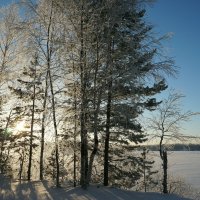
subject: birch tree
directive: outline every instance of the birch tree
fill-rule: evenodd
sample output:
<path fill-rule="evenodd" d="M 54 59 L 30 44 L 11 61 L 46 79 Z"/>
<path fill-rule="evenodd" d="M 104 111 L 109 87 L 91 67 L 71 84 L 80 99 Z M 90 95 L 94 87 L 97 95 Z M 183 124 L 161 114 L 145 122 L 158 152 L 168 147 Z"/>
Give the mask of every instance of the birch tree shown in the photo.
<path fill-rule="evenodd" d="M 0 129 L 2 130 L 1 135 L 1 150 L 3 149 L 8 152 L 7 156 L 5 157 L 8 161 L 10 154 L 10 150 L 13 144 L 12 138 L 12 132 L 8 130 L 11 128 L 13 119 L 15 114 L 13 110 L 12 101 L 15 98 L 10 98 L 10 93 L 8 87 L 8 82 L 10 82 L 16 78 L 16 73 L 18 65 L 20 53 L 20 45 L 21 41 L 20 30 L 17 28 L 20 23 L 19 13 L 18 7 L 13 4 L 8 5 L 8 6 L 0 8 L 0 92 L 1 106 L 0 116 L 1 114 L 0 123 Z M 6 153 L 1 151 L 1 155 L 2 154 Z M 6 147 L 4 145 L 7 143 Z M 5 166 L 6 168 L 6 163 Z"/>
<path fill-rule="evenodd" d="M 187 140 L 188 136 L 184 135 L 182 132 L 182 124 L 188 122 L 191 118 L 193 116 L 198 114 L 200 113 L 189 111 L 183 111 L 181 107 L 181 101 L 183 97 L 184 99 L 184 95 L 181 94 L 171 90 L 167 98 L 163 100 L 161 104 L 157 107 L 156 111 L 149 120 L 149 129 L 153 131 L 153 138 L 155 138 L 159 140 L 159 151 L 160 157 L 163 162 L 163 193 L 168 193 L 167 182 L 167 167 L 168 169 L 167 160 L 167 150 L 165 146 L 165 142 L 172 142 L 178 141 L 182 142 L 186 140 Z"/>
<path fill-rule="evenodd" d="M 183 110 L 181 104 L 182 100 L 185 96 L 172 90 L 169 94 L 166 99 L 163 99 L 162 103 L 158 106 L 155 112 L 153 113 L 151 118 L 149 118 L 150 126 L 149 124 L 149 129 L 153 131 L 153 135 L 152 133 L 153 138 L 158 138 L 159 140 L 159 151 L 161 159 L 162 159 L 162 151 L 166 149 L 165 146 L 165 142 L 169 141 L 173 142 L 174 141 L 179 141 L 181 142 L 188 138 L 186 134 L 185 136 L 182 132 L 182 125 L 187 122 L 194 116 L 199 114 L 198 112 L 186 111 Z"/>
<path fill-rule="evenodd" d="M 4 80 L 8 80 L 8 74 L 12 71 L 11 67 L 15 60 L 19 52 L 18 50 L 18 46 L 17 46 L 20 36 L 19 38 L 19 33 L 16 28 L 16 27 L 19 23 L 18 8 L 14 5 L 8 5 L 10 6 L 4 8 L 0 8 L 0 29 L 1 27 L 0 36 L 0 75 L 1 81 L 0 86 L 2 85 L 2 81 Z"/>
<path fill-rule="evenodd" d="M 58 21 L 59 17 L 59 13 L 56 12 L 55 1 L 48 2 L 44 0 L 36 4 L 30 1 L 25 1 L 25 5 L 31 15 L 26 24 L 26 28 L 28 36 L 28 43 L 31 48 L 38 53 L 41 69 L 43 72 L 43 77 L 42 77 L 44 89 L 43 107 L 41 141 L 40 166 L 40 179 L 43 179 L 43 162 L 44 140 L 45 126 L 47 107 L 47 95 L 51 104 L 50 108 L 52 116 L 52 125 L 54 128 L 54 132 L 56 159 L 56 168 L 57 173 L 56 178 L 56 184 L 59 188 L 59 163 L 58 140 L 58 114 L 57 109 L 56 94 L 58 94 L 59 87 L 58 80 L 61 75 L 62 71 L 60 66 L 60 62 L 58 62 L 58 43 L 61 31 Z"/>

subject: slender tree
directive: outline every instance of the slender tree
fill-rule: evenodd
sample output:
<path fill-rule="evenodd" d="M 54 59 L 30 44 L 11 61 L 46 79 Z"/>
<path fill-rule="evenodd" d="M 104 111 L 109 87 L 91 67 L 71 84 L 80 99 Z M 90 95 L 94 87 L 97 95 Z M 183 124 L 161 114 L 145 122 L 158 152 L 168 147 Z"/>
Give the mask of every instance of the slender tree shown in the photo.
<path fill-rule="evenodd" d="M 142 155 L 143 169 L 143 182 L 142 186 L 144 187 L 144 191 L 147 192 L 149 187 L 152 186 L 150 187 L 154 187 L 159 183 L 157 182 L 153 179 L 153 175 L 154 175 L 159 172 L 158 171 L 153 169 L 154 166 L 152 165 L 156 162 L 154 161 L 149 159 L 148 156 L 149 150 L 147 150 L 144 146 L 143 151 L 141 154 Z"/>
<path fill-rule="evenodd" d="M 27 34 L 29 35 L 29 43 L 33 44 L 33 49 L 37 50 L 40 60 L 43 73 L 43 86 L 44 86 L 43 109 L 42 123 L 41 138 L 40 165 L 40 179 L 43 179 L 43 162 L 44 164 L 43 158 L 44 144 L 45 124 L 47 113 L 47 108 L 50 108 L 52 116 L 52 125 L 54 128 L 55 147 L 56 155 L 57 173 L 56 184 L 59 188 L 59 170 L 58 137 L 58 117 L 57 108 L 56 95 L 60 93 L 59 89 L 60 85 L 58 80 L 61 75 L 62 71 L 60 66 L 62 65 L 59 59 L 59 40 L 61 36 L 59 28 L 59 23 L 57 23 L 59 18 L 59 13 L 56 12 L 55 1 L 53 0 L 50 2 L 44 0 L 36 4 L 28 0 L 24 2 L 31 14 L 30 22 L 26 23 Z M 47 96 L 51 103 L 51 107 L 47 107 Z"/>
<path fill-rule="evenodd" d="M 31 68 L 32 73 L 31 74 L 33 78 L 33 92 L 31 97 L 32 99 L 32 110 L 31 123 L 30 138 L 29 155 L 29 161 L 27 175 L 28 173 L 28 180 L 32 179 L 31 178 L 32 159 L 33 152 L 32 154 L 33 148 L 33 137 L 34 127 L 35 113 L 35 109 L 36 93 L 36 83 L 37 73 L 36 68 L 38 63 L 37 60 L 37 56 L 36 56 L 33 63 L 32 62 L 33 68 Z"/>
<path fill-rule="evenodd" d="M 24 69 L 23 74 L 25 79 L 24 80 L 20 78 L 16 80 L 21 86 L 21 88 L 10 87 L 11 91 L 12 91 L 19 96 L 17 97 L 23 99 L 24 102 L 31 102 L 31 104 L 28 104 L 27 107 L 23 106 L 23 109 L 27 109 L 26 110 L 24 113 L 26 116 L 31 118 L 30 121 L 30 130 L 29 143 L 30 141 L 29 148 L 29 159 L 27 175 L 27 179 L 30 180 L 31 178 L 32 159 L 33 151 L 34 128 L 35 113 L 36 105 L 36 100 L 38 92 L 36 89 L 37 85 L 40 85 L 40 82 L 36 79 L 38 78 L 37 69 L 37 57 L 35 57 L 33 62 L 31 64 L 33 65 L 27 68 Z M 31 114 L 31 116 L 28 115 L 30 115 L 29 112 L 26 111 L 29 110 Z M 24 91 L 24 87 L 26 88 Z"/>
<path fill-rule="evenodd" d="M 45 138 L 44 140 L 45 136 L 45 124 L 47 112 L 47 103 L 48 87 L 48 74 L 47 72 L 45 79 L 45 89 L 43 101 L 43 105 L 42 109 L 43 109 L 42 117 L 41 134 L 41 139 L 40 156 L 40 180 L 43 180 L 44 175 L 43 170 L 44 172 L 44 148 Z"/>
<path fill-rule="evenodd" d="M 163 193 L 167 193 L 168 189 L 167 188 L 167 152 L 165 146 L 165 141 L 183 141 L 188 138 L 187 137 L 187 136 L 181 133 L 181 131 L 182 123 L 186 122 L 190 120 L 192 116 L 199 114 L 191 111 L 182 111 L 181 106 L 181 100 L 184 96 L 181 94 L 171 91 L 166 99 L 163 100 L 161 104 L 157 107 L 156 112 L 152 114 L 152 116 L 149 120 L 149 127 L 153 132 L 153 137 L 155 138 L 159 138 L 159 151 L 160 157 L 163 163 Z"/>

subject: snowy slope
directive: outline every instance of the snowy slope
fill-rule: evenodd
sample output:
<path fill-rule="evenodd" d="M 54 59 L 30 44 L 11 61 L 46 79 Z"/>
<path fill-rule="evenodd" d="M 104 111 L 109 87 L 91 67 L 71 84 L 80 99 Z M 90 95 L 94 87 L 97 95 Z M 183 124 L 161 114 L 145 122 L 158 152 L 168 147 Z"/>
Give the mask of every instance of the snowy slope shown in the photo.
<path fill-rule="evenodd" d="M 80 187 L 74 188 L 67 187 L 61 188 L 50 187 L 46 181 L 41 182 L 41 181 L 24 182 L 20 184 L 19 182 L 13 182 L 2 180 L 0 180 L 0 200 L 58 200 L 185 200 L 187 199 L 172 195 L 166 195 L 155 193 L 146 193 L 130 191 L 123 190 L 109 187 L 97 186 L 91 186 L 86 190 L 81 189 Z"/>

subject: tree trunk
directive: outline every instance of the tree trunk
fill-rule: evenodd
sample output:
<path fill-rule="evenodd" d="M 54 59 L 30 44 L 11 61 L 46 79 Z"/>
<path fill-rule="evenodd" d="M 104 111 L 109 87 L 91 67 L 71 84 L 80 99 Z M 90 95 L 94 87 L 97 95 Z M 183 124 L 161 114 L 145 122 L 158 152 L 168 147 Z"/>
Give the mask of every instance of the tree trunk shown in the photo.
<path fill-rule="evenodd" d="M 97 81 L 97 75 L 99 67 L 99 45 L 98 36 L 97 34 L 96 51 L 96 65 L 94 75 L 94 95 L 93 99 L 94 115 L 94 144 L 92 152 L 90 156 L 90 158 L 88 170 L 87 180 L 88 184 L 90 183 L 91 179 L 93 165 L 94 159 L 98 150 L 98 143 L 99 145 L 98 136 L 98 117 L 100 108 L 102 93 L 102 87 L 100 88 L 98 88 Z M 97 31 L 98 33 L 98 30 Z M 101 91 L 98 91 L 99 90 Z"/>
<path fill-rule="evenodd" d="M 25 156 L 24 148 L 22 151 L 20 163 L 19 174 L 19 178 L 21 184 L 22 176 L 23 169 Z"/>
<path fill-rule="evenodd" d="M 101 95 L 101 91 L 100 94 L 97 104 L 97 108 L 95 112 L 94 123 L 94 146 L 92 152 L 90 156 L 90 160 L 88 168 L 87 183 L 89 184 L 91 179 L 92 171 L 92 170 L 94 159 L 98 150 L 98 143 L 99 145 L 98 136 L 97 124 L 99 109 L 100 109 Z"/>
<path fill-rule="evenodd" d="M 73 79 L 74 83 L 73 85 L 74 89 L 74 97 L 73 95 L 74 100 L 73 105 L 74 103 L 74 148 L 73 146 L 74 153 L 73 158 L 74 156 L 73 165 L 73 176 L 74 186 L 75 188 L 77 183 L 76 172 L 76 166 L 77 154 L 76 156 L 77 152 L 77 138 L 76 140 L 77 136 L 77 87 L 75 75 L 74 57 L 73 53 L 72 55 L 73 65 L 73 75 L 74 81 Z"/>
<path fill-rule="evenodd" d="M 75 111 L 74 118 L 74 164 L 73 162 L 74 166 L 73 165 L 74 169 L 74 178 L 73 176 L 74 180 L 74 187 L 76 187 L 76 158 L 77 160 L 76 156 L 77 158 L 76 153 L 76 147 L 77 149 L 76 145 L 77 146 L 76 144 L 77 140 L 76 142 L 77 127 L 77 118 L 76 114 L 77 116 L 76 110 L 77 112 L 77 108 L 76 95 L 76 88 L 75 90 L 75 96 L 74 107 Z"/>
<path fill-rule="evenodd" d="M 159 151 L 161 159 L 163 160 L 163 154 L 162 143 L 164 138 L 164 134 L 162 133 L 160 140 L 159 147 Z"/>
<path fill-rule="evenodd" d="M 147 187 L 146 178 L 146 148 L 143 149 L 143 155 L 142 153 L 143 157 L 143 169 L 144 183 L 144 191 L 146 192 Z"/>
<path fill-rule="evenodd" d="M 48 73 L 46 74 L 45 89 L 45 93 L 43 105 L 43 112 L 42 121 L 41 136 L 41 143 L 40 158 L 40 180 L 43 180 L 44 176 L 43 178 L 44 163 L 43 159 L 44 155 L 44 143 L 45 127 L 46 111 L 47 94 L 48 88 Z"/>
<path fill-rule="evenodd" d="M 73 171 L 74 174 L 74 178 L 73 176 L 74 182 L 74 187 L 76 187 L 76 152 L 74 150 L 74 167 L 73 165 L 74 169 L 74 173 Z"/>
<path fill-rule="evenodd" d="M 87 181 L 88 163 L 88 150 L 87 137 L 86 120 L 87 122 L 86 111 L 87 106 L 86 99 L 86 80 L 87 82 L 86 69 L 84 47 L 84 36 L 83 31 L 84 33 L 83 22 L 84 3 L 82 0 L 81 15 L 81 22 L 80 33 L 81 41 L 80 60 L 80 64 L 81 84 L 81 114 L 80 112 L 81 134 L 81 178 L 80 183 L 82 187 L 83 188 L 87 188 Z"/>
<path fill-rule="evenodd" d="M 59 178 L 60 174 L 59 163 L 59 159 L 58 142 L 58 132 L 56 116 L 56 109 L 55 100 L 53 84 L 52 76 L 51 71 L 51 63 L 52 53 L 53 49 L 51 45 L 51 28 L 52 24 L 53 8 L 53 0 L 51 3 L 51 8 L 50 13 L 49 22 L 47 30 L 47 45 L 46 43 L 47 51 L 47 72 L 49 79 L 50 89 L 51 95 L 52 111 L 53 119 L 53 123 L 55 134 L 55 148 L 56 166 L 56 186 L 59 187 L 60 187 L 60 183 Z"/>
<path fill-rule="evenodd" d="M 55 149 L 56 165 L 56 186 L 59 187 L 60 187 L 59 177 L 60 175 L 59 164 L 59 160 L 58 143 L 58 133 L 56 117 L 55 100 L 54 93 L 52 77 L 50 67 L 50 66 L 49 64 L 48 71 L 50 85 L 51 95 L 52 106 L 53 122 L 55 134 Z"/>
<path fill-rule="evenodd" d="M 163 175 L 164 173 L 163 178 L 163 193 L 166 193 L 164 194 L 168 193 L 167 182 L 167 170 L 168 166 L 167 168 L 168 163 L 167 156 L 167 151 L 164 150 L 163 153 Z"/>
<path fill-rule="evenodd" d="M 111 116 L 111 112 L 112 94 L 112 78 L 113 64 L 112 55 L 114 47 L 114 43 L 113 38 L 108 45 L 108 52 L 107 63 L 107 67 L 109 71 L 108 88 L 107 104 L 106 121 L 106 136 L 105 141 L 104 158 L 104 186 L 108 186 L 109 172 L 109 150 L 110 132 Z"/>
<path fill-rule="evenodd" d="M 82 188 L 86 189 L 87 187 L 87 180 L 88 164 L 88 160 L 87 143 L 87 131 L 82 125 L 81 132 L 81 184 Z M 84 123 L 85 122 L 80 122 L 82 123 L 80 124 Z M 82 121 L 84 119 L 80 120 Z"/>
<path fill-rule="evenodd" d="M 32 160 L 33 142 L 33 132 L 34 122 L 35 106 L 35 97 L 36 87 L 34 82 L 34 84 L 33 93 L 32 110 L 32 114 L 31 125 L 30 140 L 29 155 L 29 161 L 27 175 L 28 175 L 28 179 L 30 182 L 31 176 Z M 34 81 L 35 81 L 36 76 L 36 72 L 35 71 L 35 76 Z"/>
<path fill-rule="evenodd" d="M 108 186 L 108 181 L 109 165 L 109 149 L 110 133 L 110 123 L 111 111 L 111 107 L 112 93 L 111 95 L 112 81 L 109 85 L 108 96 L 107 109 L 106 118 L 107 116 L 106 123 L 106 136 L 105 141 L 104 158 L 104 186 Z"/>
<path fill-rule="evenodd" d="M 59 165 L 59 160 L 58 143 L 58 134 L 57 123 L 56 118 L 55 101 L 54 92 L 52 78 L 50 69 L 50 65 L 48 71 L 50 84 L 51 94 L 52 107 L 53 121 L 54 128 L 55 134 L 55 149 L 56 165 L 56 186 L 59 187 L 60 187 L 59 176 L 60 176 Z"/>

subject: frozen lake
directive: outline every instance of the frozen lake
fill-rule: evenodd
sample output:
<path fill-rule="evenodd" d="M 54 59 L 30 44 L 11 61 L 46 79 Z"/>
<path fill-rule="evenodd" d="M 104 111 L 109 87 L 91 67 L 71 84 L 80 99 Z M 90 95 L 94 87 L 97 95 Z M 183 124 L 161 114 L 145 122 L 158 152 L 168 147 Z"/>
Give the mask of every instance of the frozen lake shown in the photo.
<path fill-rule="evenodd" d="M 175 151 L 173 152 L 168 152 L 168 170 L 169 174 L 171 174 L 175 177 L 180 177 L 184 179 L 187 184 L 188 182 L 191 186 L 200 190 L 200 151 Z M 155 156 L 155 160 L 157 163 L 160 162 L 160 158 L 157 156 L 159 155 L 158 152 L 153 152 L 154 156 Z"/>

